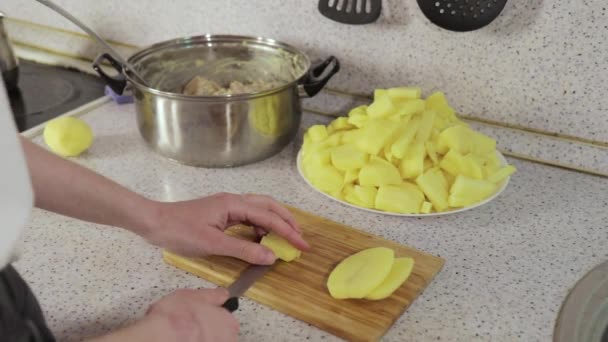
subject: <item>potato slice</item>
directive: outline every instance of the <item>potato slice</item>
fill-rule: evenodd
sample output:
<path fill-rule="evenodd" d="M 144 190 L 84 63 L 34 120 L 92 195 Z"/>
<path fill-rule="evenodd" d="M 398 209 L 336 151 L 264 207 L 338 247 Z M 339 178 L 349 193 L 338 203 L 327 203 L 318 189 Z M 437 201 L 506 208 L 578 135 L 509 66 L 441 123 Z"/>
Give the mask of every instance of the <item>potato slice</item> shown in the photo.
<path fill-rule="evenodd" d="M 378 157 L 372 156 L 367 164 L 362 167 L 358 177 L 360 186 L 377 186 L 395 184 L 399 184 L 403 181 L 400 176 L 399 171 L 392 163 Z"/>
<path fill-rule="evenodd" d="M 415 214 L 419 213 L 422 204 L 424 200 L 424 195 L 416 185 L 407 182 L 399 185 L 385 185 L 379 187 L 375 202 L 375 208 L 389 212 L 400 213 L 410 213 Z"/>
<path fill-rule="evenodd" d="M 470 137 L 471 141 L 471 151 L 476 154 L 482 155 L 484 154 L 495 153 L 496 149 L 496 144 L 497 144 L 496 140 L 486 135 L 476 131 L 470 130 L 472 133 Z"/>
<path fill-rule="evenodd" d="M 385 93 L 380 93 L 380 95 L 375 97 L 373 103 L 368 107 L 367 112 L 368 116 L 372 118 L 382 118 L 387 117 L 396 112 L 396 108 L 393 102 L 389 96 Z"/>
<path fill-rule="evenodd" d="M 367 110 L 368 106 L 366 105 L 361 105 L 357 107 L 356 107 L 349 111 L 348 116 L 349 117 L 360 115 L 361 116 L 367 116 Z"/>
<path fill-rule="evenodd" d="M 448 153 L 448 150 L 457 152 L 463 155 L 468 154 L 472 149 L 472 140 L 473 132 L 470 128 L 463 126 L 457 126 L 449 127 L 440 133 L 438 140 L 437 147 L 437 151 L 442 154 Z"/>
<path fill-rule="evenodd" d="M 464 156 L 455 150 L 450 150 L 442 159 L 439 164 L 440 168 L 455 177 L 463 172 L 464 168 L 465 161 L 464 160 Z"/>
<path fill-rule="evenodd" d="M 323 140 L 328 137 L 328 134 L 326 126 L 322 125 L 312 125 L 307 131 L 310 137 L 311 141 L 315 142 L 319 142 Z"/>
<path fill-rule="evenodd" d="M 399 159 L 402 159 L 415 136 L 417 132 L 420 125 L 420 118 L 416 115 L 411 121 L 401 136 L 392 144 L 391 149 L 391 154 Z"/>
<path fill-rule="evenodd" d="M 383 119 L 372 119 L 362 128 L 360 133 L 356 142 L 356 146 L 364 152 L 374 155 L 378 155 L 387 141 L 398 127 L 394 122 Z"/>
<path fill-rule="evenodd" d="M 355 126 L 350 124 L 347 117 L 339 117 L 331 122 L 328 126 L 327 129 L 329 134 L 333 133 L 334 132 L 342 130 L 348 130 L 354 128 Z"/>
<path fill-rule="evenodd" d="M 437 211 L 444 211 L 449 207 L 448 202 L 448 184 L 446 179 L 445 179 L 441 170 L 433 168 L 416 178 L 416 183 L 433 205 Z"/>
<path fill-rule="evenodd" d="M 311 182 L 315 187 L 324 192 L 329 193 L 334 193 L 341 190 L 343 186 L 344 175 L 331 165 L 322 165 L 320 166 L 307 167 L 306 170 L 308 176 Z"/>
<path fill-rule="evenodd" d="M 377 194 L 377 188 L 372 186 L 364 186 L 354 185 L 354 194 L 362 204 L 363 203 L 366 208 L 373 208 L 375 203 L 375 199 Z"/>
<path fill-rule="evenodd" d="M 421 88 L 417 87 L 396 87 L 387 89 L 387 93 L 390 98 L 394 100 L 418 99 L 420 99 L 422 94 Z"/>
<path fill-rule="evenodd" d="M 260 244 L 268 248 L 280 259 L 287 262 L 293 261 L 301 256 L 301 251 L 293 246 L 286 240 L 277 234 L 270 232 L 261 239 Z"/>
<path fill-rule="evenodd" d="M 348 120 L 347 118 L 348 123 L 358 128 L 362 128 L 370 119 L 367 115 L 357 114 L 355 115 L 349 116 Z"/>
<path fill-rule="evenodd" d="M 409 277 L 414 267 L 414 258 L 405 257 L 403 258 L 395 258 L 393 265 L 389 274 L 380 285 L 367 295 L 366 294 L 365 299 L 374 300 L 381 300 L 390 297 L 398 288 L 402 286 Z"/>
<path fill-rule="evenodd" d="M 344 188 L 342 194 L 345 201 L 359 207 L 367 208 L 371 208 L 367 206 L 366 207 L 366 203 L 362 202 L 357 195 L 354 190 L 355 185 L 351 184 L 348 184 L 344 186 Z"/>
<path fill-rule="evenodd" d="M 357 181 L 360 170 L 358 169 L 350 169 L 345 172 L 345 176 L 344 181 L 345 184 L 352 183 L 356 181 Z"/>
<path fill-rule="evenodd" d="M 433 203 L 424 201 L 421 207 L 420 212 L 420 213 L 424 214 L 428 214 L 431 212 L 432 208 L 432 204 Z"/>
<path fill-rule="evenodd" d="M 506 165 L 508 166 L 503 167 L 487 178 L 487 181 L 494 183 L 499 183 L 517 171 L 515 167 L 511 165 Z"/>
<path fill-rule="evenodd" d="M 368 154 L 358 149 L 352 144 L 344 144 L 346 145 L 337 146 L 331 150 L 331 161 L 334 166 L 339 170 L 345 171 L 355 169 L 359 169 L 365 165 L 369 158 Z"/>
<path fill-rule="evenodd" d="M 496 191 L 496 185 L 493 183 L 486 180 L 473 179 L 462 175 L 458 175 L 455 180 L 450 190 L 450 194 L 448 198 L 448 204 L 452 207 L 464 207 L 472 205 L 485 199 Z"/>
<path fill-rule="evenodd" d="M 424 172 L 424 162 L 426 154 L 426 149 L 422 143 L 414 142 L 408 149 L 405 155 L 401 161 L 399 169 L 401 177 L 405 179 L 415 178 Z"/>
<path fill-rule="evenodd" d="M 327 281 L 327 287 L 331 296 L 336 299 L 359 298 L 363 298 L 370 293 L 376 288 L 386 279 L 390 272 L 394 263 L 394 250 L 384 247 L 375 247 L 362 250 L 349 256 L 343 260 L 332 270 Z"/>
<path fill-rule="evenodd" d="M 422 113 L 425 108 L 425 101 L 420 99 L 416 99 L 414 100 L 409 100 L 401 102 L 396 105 L 396 111 L 397 115 L 404 117 L 411 116 L 415 114 Z"/>
<path fill-rule="evenodd" d="M 430 139 L 433 127 L 433 123 L 436 115 L 435 111 L 431 110 L 427 110 L 422 113 L 421 117 L 420 126 L 417 132 L 416 137 L 416 141 L 420 143 L 424 143 Z"/>

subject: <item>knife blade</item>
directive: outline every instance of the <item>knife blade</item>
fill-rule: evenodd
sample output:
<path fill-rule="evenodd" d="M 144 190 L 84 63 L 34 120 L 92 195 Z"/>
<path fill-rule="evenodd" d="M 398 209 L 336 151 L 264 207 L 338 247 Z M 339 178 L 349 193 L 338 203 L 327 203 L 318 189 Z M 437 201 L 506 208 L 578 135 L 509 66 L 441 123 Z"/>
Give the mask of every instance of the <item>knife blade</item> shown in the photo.
<path fill-rule="evenodd" d="M 226 300 L 222 306 L 229 311 L 233 312 L 238 309 L 239 303 L 238 298 L 242 295 L 261 277 L 270 269 L 271 269 L 273 265 L 250 265 L 240 274 L 238 279 L 231 284 L 228 288 L 229 294 L 230 296 L 228 300 Z"/>

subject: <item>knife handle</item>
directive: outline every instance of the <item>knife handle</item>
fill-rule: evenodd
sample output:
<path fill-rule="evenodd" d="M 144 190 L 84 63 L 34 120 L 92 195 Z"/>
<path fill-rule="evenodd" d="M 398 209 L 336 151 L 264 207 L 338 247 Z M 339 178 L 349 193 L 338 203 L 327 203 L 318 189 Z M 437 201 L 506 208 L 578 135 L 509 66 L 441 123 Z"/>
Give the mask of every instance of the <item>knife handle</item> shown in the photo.
<path fill-rule="evenodd" d="M 238 297 L 232 297 L 227 300 L 226 300 L 222 306 L 224 308 L 228 310 L 229 312 L 233 312 L 237 310 L 239 306 L 239 301 Z"/>

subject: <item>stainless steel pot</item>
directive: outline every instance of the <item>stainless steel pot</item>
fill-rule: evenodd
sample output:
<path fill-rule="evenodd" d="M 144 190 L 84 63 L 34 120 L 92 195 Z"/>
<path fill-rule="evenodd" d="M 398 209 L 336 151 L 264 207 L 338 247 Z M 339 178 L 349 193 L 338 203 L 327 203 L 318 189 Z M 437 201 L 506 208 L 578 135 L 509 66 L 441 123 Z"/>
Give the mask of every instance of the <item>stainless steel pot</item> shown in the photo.
<path fill-rule="evenodd" d="M 139 131 L 150 147 L 162 155 L 185 164 L 206 167 L 228 167 L 242 165 L 262 160 L 277 153 L 294 139 L 300 125 L 302 112 L 300 98 L 316 95 L 340 67 L 339 62 L 334 56 L 313 67 L 307 56 L 293 47 L 271 39 L 241 36 L 219 35 L 207 35 L 180 39 L 158 43 L 135 54 L 127 60 L 151 87 L 139 83 L 132 73 L 108 54 L 100 55 L 94 63 L 94 68 L 118 94 L 122 93 L 126 86 L 131 86 L 134 95 Z M 258 80 L 275 82 L 277 86 L 263 91 L 233 95 L 194 96 L 182 94 L 183 86 L 197 74 L 221 84 Z M 118 72 L 119 76 L 109 76 L 99 67 L 104 60 L 110 62 Z"/>
<path fill-rule="evenodd" d="M 18 84 L 18 78 L 19 74 L 18 61 L 14 53 L 9 39 L 4 26 L 4 14 L 0 12 L 0 70 L 4 81 L 8 90 L 11 90 L 16 88 Z"/>

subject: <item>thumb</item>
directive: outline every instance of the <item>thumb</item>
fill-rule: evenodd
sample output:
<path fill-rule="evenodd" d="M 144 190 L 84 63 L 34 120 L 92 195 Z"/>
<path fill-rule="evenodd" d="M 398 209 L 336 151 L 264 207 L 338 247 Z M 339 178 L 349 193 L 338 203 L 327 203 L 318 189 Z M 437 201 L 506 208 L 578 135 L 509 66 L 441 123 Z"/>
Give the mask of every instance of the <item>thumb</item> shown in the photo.
<path fill-rule="evenodd" d="M 194 294 L 200 301 L 219 306 L 223 304 L 227 300 L 229 296 L 228 290 L 221 288 L 215 288 L 213 289 L 199 289 L 194 291 Z"/>
<path fill-rule="evenodd" d="M 272 251 L 265 247 L 257 243 L 252 242 L 229 236 L 223 233 L 219 233 L 221 234 L 215 247 L 215 254 L 218 255 L 229 256 L 238 258 L 252 264 L 268 265 L 275 263 L 276 257 Z"/>

